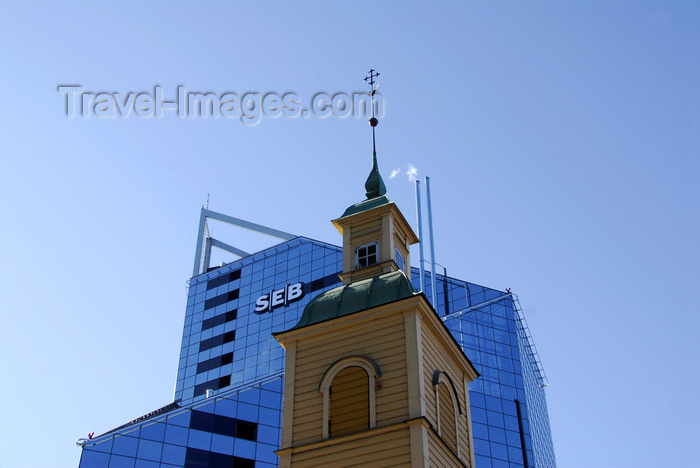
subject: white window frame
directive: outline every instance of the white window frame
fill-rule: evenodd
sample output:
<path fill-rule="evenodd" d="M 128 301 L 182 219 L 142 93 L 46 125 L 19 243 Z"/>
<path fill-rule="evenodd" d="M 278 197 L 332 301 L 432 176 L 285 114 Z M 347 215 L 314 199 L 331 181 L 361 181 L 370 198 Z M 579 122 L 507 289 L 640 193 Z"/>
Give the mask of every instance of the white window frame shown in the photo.
<path fill-rule="evenodd" d="M 404 270 L 406 261 L 405 257 L 401 251 L 396 245 L 395 248 L 395 262 L 399 268 L 399 269 Z M 400 258 L 401 262 L 398 262 Z"/>
<path fill-rule="evenodd" d="M 379 241 L 375 241 L 369 243 L 358 246 L 355 249 L 355 268 L 358 269 L 378 264 L 379 262 Z M 371 246 L 375 246 L 376 252 L 375 251 L 376 261 L 373 263 L 368 263 L 364 266 L 360 266 L 360 262 L 359 261 L 360 257 L 359 253 L 360 249 L 369 247 Z M 369 259 L 369 255 L 367 255 L 366 258 Z"/>
<path fill-rule="evenodd" d="M 444 385 L 448 391 L 452 400 L 452 404 L 454 412 L 455 430 L 456 439 L 457 457 L 461 459 L 460 442 L 459 417 L 462 413 L 457 393 L 450 377 L 443 371 L 435 370 L 433 376 L 432 382 L 435 392 L 436 404 L 437 430 L 438 434 L 442 439 L 442 431 L 440 413 L 440 402 L 439 389 L 440 385 Z"/>
<path fill-rule="evenodd" d="M 376 380 L 381 376 L 381 372 L 375 361 L 370 358 L 365 356 L 356 355 L 346 357 L 339 360 L 329 367 L 322 378 L 318 390 L 323 394 L 323 414 L 322 416 L 323 440 L 327 440 L 330 436 L 328 423 L 330 415 L 330 388 L 333 380 L 338 373 L 346 368 L 355 366 L 363 369 L 368 375 L 369 420 L 369 429 L 376 427 L 376 405 L 375 390 Z"/>

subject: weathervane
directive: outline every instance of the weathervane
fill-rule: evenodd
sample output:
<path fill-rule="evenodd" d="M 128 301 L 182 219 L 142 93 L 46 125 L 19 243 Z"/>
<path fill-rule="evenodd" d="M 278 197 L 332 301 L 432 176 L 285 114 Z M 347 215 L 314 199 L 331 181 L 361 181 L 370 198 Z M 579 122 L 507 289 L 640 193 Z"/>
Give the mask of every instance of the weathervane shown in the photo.
<path fill-rule="evenodd" d="M 371 89 L 370 95 L 371 99 L 370 105 L 371 109 L 371 118 L 369 121 L 370 126 L 372 127 L 373 145 L 373 156 L 377 157 L 376 156 L 375 129 L 378 124 L 378 120 L 374 117 L 374 97 L 379 87 L 381 82 L 377 82 L 376 88 L 374 85 L 375 83 L 374 79 L 378 77 L 380 73 L 373 69 L 370 69 L 367 76 L 363 79 L 370 85 Z"/>
<path fill-rule="evenodd" d="M 380 74 L 373 69 L 370 69 L 368 76 L 363 79 L 370 85 L 371 89 L 370 96 L 371 116 L 369 123 L 372 128 L 373 154 L 372 169 L 365 183 L 366 195 L 368 199 L 380 197 L 386 195 L 386 188 L 379 172 L 376 153 L 375 132 L 375 128 L 378 124 L 378 121 L 374 114 L 374 96 L 379 86 L 379 82 L 375 85 L 375 80 Z"/>

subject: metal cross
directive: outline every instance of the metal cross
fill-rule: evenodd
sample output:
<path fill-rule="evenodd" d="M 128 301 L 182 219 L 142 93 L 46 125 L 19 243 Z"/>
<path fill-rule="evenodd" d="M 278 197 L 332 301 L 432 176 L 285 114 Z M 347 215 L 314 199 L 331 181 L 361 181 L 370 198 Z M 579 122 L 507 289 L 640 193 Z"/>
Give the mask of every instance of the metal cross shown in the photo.
<path fill-rule="evenodd" d="M 367 77 L 363 79 L 372 87 L 374 87 L 374 82 L 375 84 L 374 78 L 378 77 L 381 74 L 373 69 L 372 69 L 367 73 L 369 73 Z"/>

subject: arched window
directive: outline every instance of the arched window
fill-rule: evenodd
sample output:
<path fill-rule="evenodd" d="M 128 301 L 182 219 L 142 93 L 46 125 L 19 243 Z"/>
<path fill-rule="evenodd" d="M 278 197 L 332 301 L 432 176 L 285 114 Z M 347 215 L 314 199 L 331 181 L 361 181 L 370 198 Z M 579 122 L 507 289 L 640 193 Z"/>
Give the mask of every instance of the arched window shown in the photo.
<path fill-rule="evenodd" d="M 381 376 L 380 369 L 373 360 L 365 356 L 349 356 L 336 362 L 328 368 L 323 377 L 319 386 L 319 390 L 323 395 L 323 439 L 361 431 L 375 427 L 376 423 L 375 396 L 375 389 L 376 379 Z"/>
<path fill-rule="evenodd" d="M 456 453 L 457 451 L 457 438 L 456 413 L 451 395 L 448 389 L 448 385 L 444 383 L 439 383 L 437 387 L 438 401 L 438 433 L 449 447 Z"/>
<path fill-rule="evenodd" d="M 329 436 L 333 437 L 358 432 L 369 429 L 369 404 L 368 377 L 367 373 L 363 368 L 356 366 L 350 366 L 337 373 L 330 386 L 330 395 Z"/>
<path fill-rule="evenodd" d="M 435 389 L 437 412 L 437 428 L 438 434 L 446 444 L 449 447 L 460 457 L 459 444 L 459 430 L 458 419 L 462 412 L 457 393 L 450 377 L 445 373 L 439 370 L 435 370 L 433 376 L 432 383 Z"/>

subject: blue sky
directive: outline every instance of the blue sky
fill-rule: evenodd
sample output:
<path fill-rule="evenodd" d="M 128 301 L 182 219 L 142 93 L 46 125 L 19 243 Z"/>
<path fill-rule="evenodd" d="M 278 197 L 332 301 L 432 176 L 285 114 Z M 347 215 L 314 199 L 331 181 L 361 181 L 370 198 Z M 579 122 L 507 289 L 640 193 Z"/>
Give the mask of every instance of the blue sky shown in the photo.
<path fill-rule="evenodd" d="M 386 111 L 376 132 L 379 161 L 390 196 L 414 223 L 413 187 L 404 174 L 410 163 L 432 180 L 437 260 L 458 278 L 518 293 L 551 385 L 546 392 L 559 467 L 690 467 L 700 413 L 697 400 L 700 322 L 697 301 L 700 180 L 700 5 L 694 2 L 361 2 L 252 5 L 248 3 L 39 3 L 5 6 L 0 22 L 1 49 L 0 177 L 2 326 L 0 330 L 0 409 L 6 420 L 0 444 L 0 467 L 77 467 L 80 452 L 73 442 L 91 431 L 103 432 L 172 401 L 184 313 L 186 281 L 191 273 L 199 211 L 210 193 L 210 209 L 335 244 L 341 240 L 329 221 L 363 197 L 363 183 L 370 167 L 371 137 L 365 118 L 265 117 L 255 126 L 224 118 L 67 117 L 59 84 L 77 84 L 93 92 L 150 92 L 159 84 L 170 99 L 180 84 L 198 92 L 294 92 L 307 102 L 314 93 L 365 91 L 364 75 L 370 67 L 380 70 Z M 245 232 L 215 231 L 241 248 L 261 249 Z"/>

